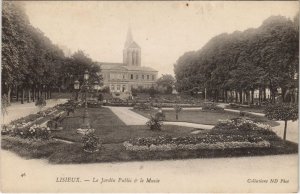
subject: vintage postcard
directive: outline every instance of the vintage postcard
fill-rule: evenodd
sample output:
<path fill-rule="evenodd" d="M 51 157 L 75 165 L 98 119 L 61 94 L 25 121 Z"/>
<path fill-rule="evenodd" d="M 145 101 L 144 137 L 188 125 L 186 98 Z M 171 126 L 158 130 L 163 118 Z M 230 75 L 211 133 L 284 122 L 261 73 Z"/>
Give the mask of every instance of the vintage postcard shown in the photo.
<path fill-rule="evenodd" d="M 130 193 L 266 193 L 285 193 L 298 192 L 298 152 L 299 46 L 299 3 L 295 1 L 2 1 L 1 84 L 1 192 L 6 193 L 42 192 L 101 193 L 125 192 Z"/>

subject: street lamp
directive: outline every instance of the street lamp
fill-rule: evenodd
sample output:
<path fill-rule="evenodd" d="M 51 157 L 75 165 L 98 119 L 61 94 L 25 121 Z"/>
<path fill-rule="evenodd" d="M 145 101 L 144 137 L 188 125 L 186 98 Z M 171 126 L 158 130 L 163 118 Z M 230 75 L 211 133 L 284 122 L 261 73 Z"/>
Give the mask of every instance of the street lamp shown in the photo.
<path fill-rule="evenodd" d="M 87 69 L 84 74 L 84 80 L 86 80 L 86 82 L 89 78 L 89 73 Z"/>
<path fill-rule="evenodd" d="M 98 81 L 95 81 L 93 84 L 93 86 L 88 84 L 89 78 L 89 72 L 86 70 L 84 73 L 84 78 L 82 86 L 80 88 L 80 83 L 77 79 L 74 83 L 74 88 L 76 91 L 76 100 L 78 100 L 78 92 L 84 92 L 84 100 L 85 108 L 83 118 L 83 123 L 81 127 L 83 129 L 88 129 L 90 128 L 90 124 L 88 118 L 88 106 L 87 99 L 88 93 L 91 89 L 92 90 L 98 91 L 100 87 Z"/>
<path fill-rule="evenodd" d="M 97 91 L 99 90 L 99 83 L 100 82 L 96 81 L 94 83 L 94 90 Z"/>
<path fill-rule="evenodd" d="M 80 88 L 80 83 L 77 79 L 74 83 L 74 88 L 76 92 L 76 101 L 78 101 L 78 92 Z"/>
<path fill-rule="evenodd" d="M 86 70 L 84 73 L 84 79 L 83 88 L 85 92 L 84 98 L 85 100 L 85 107 L 83 119 L 83 123 L 82 128 L 88 129 L 90 128 L 90 124 L 88 120 L 88 116 L 87 103 L 87 93 L 89 88 L 88 87 L 89 72 Z"/>

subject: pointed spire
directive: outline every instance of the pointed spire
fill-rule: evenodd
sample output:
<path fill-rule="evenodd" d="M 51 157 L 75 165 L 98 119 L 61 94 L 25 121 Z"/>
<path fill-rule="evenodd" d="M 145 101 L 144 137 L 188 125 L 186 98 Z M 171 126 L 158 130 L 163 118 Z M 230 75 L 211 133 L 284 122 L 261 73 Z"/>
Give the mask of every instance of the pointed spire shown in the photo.
<path fill-rule="evenodd" d="M 133 41 L 132 32 L 131 31 L 131 27 L 130 25 L 127 32 L 127 36 L 125 44 L 125 48 L 127 48 Z"/>

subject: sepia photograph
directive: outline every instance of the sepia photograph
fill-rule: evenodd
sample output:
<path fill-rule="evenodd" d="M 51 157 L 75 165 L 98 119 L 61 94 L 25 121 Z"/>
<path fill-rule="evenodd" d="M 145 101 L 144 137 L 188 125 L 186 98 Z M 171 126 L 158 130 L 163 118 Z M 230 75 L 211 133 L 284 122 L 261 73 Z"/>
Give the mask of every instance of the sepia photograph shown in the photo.
<path fill-rule="evenodd" d="M 0 190 L 4 193 L 194 193 L 291 193 L 299 191 L 298 143 L 299 139 L 298 113 L 299 99 L 299 1 L 2 1 L 1 60 L 1 131 Z"/>

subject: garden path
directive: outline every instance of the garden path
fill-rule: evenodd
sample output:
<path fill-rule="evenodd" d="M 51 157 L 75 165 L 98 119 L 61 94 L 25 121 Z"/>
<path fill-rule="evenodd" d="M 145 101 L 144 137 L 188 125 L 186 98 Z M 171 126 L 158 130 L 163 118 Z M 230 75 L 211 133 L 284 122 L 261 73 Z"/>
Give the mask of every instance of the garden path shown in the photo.
<path fill-rule="evenodd" d="M 36 113 L 40 110 L 35 106 L 35 103 L 33 102 L 29 103 L 26 103 L 22 104 L 16 103 L 10 104 L 12 105 L 8 107 L 8 115 L 5 115 L 4 120 L 4 124 L 7 124 L 12 121 L 27 115 Z M 59 104 L 67 102 L 67 99 L 49 99 L 48 101 L 47 99 L 47 104 L 45 108 L 43 108 L 43 109 L 52 107 L 58 104 Z M 3 122 L 3 117 L 1 113 L 1 122 Z"/>
<path fill-rule="evenodd" d="M 297 154 L 287 155 L 261 156 L 255 157 L 209 158 L 177 160 L 153 161 L 145 161 L 113 163 L 80 164 L 52 165 L 41 159 L 33 159 L 27 160 L 7 151 L 2 150 L 1 164 L 2 192 L 47 192 L 107 192 L 111 193 L 116 192 L 158 192 L 162 193 L 173 192 L 231 192 L 269 192 L 273 193 L 282 192 L 296 192 L 298 187 L 298 158 Z M 93 177 L 98 178 L 114 178 L 117 182 L 119 178 L 141 178 L 145 179 L 150 178 L 154 179 L 159 178 L 160 183 L 103 183 L 103 184 L 92 182 Z M 56 182 L 57 177 L 80 177 L 81 182 L 77 183 L 63 182 Z M 248 183 L 249 179 L 258 179 L 268 180 L 268 183 Z M 270 183 L 270 179 L 279 179 L 278 184 Z M 289 180 L 289 183 L 280 183 L 281 179 Z M 20 177 L 24 172 L 26 176 Z M 87 179 L 91 181 L 83 181 Z"/>

